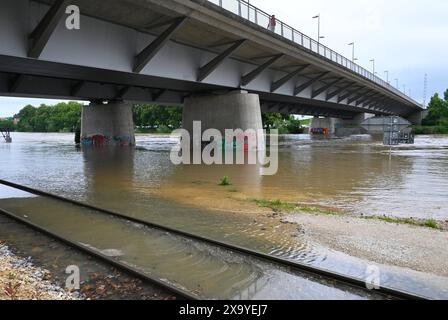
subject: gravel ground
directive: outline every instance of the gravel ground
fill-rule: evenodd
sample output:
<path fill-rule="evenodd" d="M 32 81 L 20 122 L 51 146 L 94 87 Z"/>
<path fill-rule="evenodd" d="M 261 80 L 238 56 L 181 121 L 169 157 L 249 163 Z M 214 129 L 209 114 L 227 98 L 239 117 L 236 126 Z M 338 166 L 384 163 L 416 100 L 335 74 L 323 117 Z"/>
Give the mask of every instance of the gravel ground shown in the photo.
<path fill-rule="evenodd" d="M 4 244 L 0 243 L 0 300 L 75 300 L 72 296 L 61 288 L 48 280 L 49 276 L 49 271 L 34 266 L 30 258 L 25 259 L 14 255 L 10 249 Z"/>
<path fill-rule="evenodd" d="M 296 223 L 301 226 L 301 230 L 310 241 L 315 241 L 335 250 L 357 257 L 362 258 L 382 264 L 387 264 L 448 277 L 448 232 L 417 226 L 390 223 L 376 220 L 371 220 L 348 216 L 317 215 L 304 213 L 295 213 L 285 217 L 284 221 Z"/>

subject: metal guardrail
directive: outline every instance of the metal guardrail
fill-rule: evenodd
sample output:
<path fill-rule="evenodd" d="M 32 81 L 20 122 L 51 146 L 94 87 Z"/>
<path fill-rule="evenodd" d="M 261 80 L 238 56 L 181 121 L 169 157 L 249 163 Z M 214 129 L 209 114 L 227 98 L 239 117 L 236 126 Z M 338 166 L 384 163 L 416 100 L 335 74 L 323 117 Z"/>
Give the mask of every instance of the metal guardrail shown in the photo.
<path fill-rule="evenodd" d="M 417 104 L 413 99 L 376 75 L 336 52 L 278 19 L 276 19 L 277 25 L 275 29 L 275 33 L 303 47 L 356 73 L 361 76 L 374 82 L 399 95 L 402 97 L 412 101 Z M 241 17 L 262 27 L 266 28 L 268 27 L 271 15 L 256 7 L 244 0 L 206 0 Z"/>

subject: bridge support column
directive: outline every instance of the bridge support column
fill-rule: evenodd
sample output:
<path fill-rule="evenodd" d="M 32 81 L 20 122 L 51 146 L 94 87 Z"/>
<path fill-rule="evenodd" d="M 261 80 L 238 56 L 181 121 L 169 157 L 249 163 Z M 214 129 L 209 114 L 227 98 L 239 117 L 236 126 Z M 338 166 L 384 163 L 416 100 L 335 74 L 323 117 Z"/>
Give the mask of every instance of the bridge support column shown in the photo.
<path fill-rule="evenodd" d="M 372 114 L 363 113 L 356 115 L 353 119 L 349 120 L 335 118 L 313 118 L 310 129 L 312 133 L 315 130 L 322 131 L 318 129 L 327 129 L 328 134 L 334 134 L 344 136 L 359 134 L 365 134 L 366 130 L 361 127 L 361 125 L 366 119 L 376 116 Z"/>
<path fill-rule="evenodd" d="M 135 138 L 132 108 L 132 104 L 119 101 L 112 101 L 105 104 L 93 102 L 88 106 L 84 106 L 82 112 L 82 118 L 81 141 L 83 145 L 90 145 L 101 146 L 105 145 L 114 146 L 135 146 Z"/>
<path fill-rule="evenodd" d="M 334 134 L 336 130 L 337 125 L 340 121 L 339 119 L 335 118 L 328 118 L 330 117 L 322 118 L 316 117 L 312 119 L 310 130 L 311 133 L 332 134 Z"/>
<path fill-rule="evenodd" d="M 199 96 L 195 96 L 185 99 L 183 111 L 183 128 L 187 130 L 192 137 L 193 129 L 193 124 L 196 120 L 201 122 L 202 133 L 208 129 L 218 129 L 225 138 L 225 129 L 255 130 L 257 133 L 259 129 L 263 129 L 260 102 L 258 94 L 251 94 L 244 91 L 235 91 L 227 94 L 219 95 Z M 258 146 L 264 145 L 264 141 L 260 141 Z"/>
<path fill-rule="evenodd" d="M 410 115 L 407 117 L 405 118 L 409 121 L 414 125 L 422 125 L 423 120 L 427 117 L 429 113 L 428 110 L 425 110 L 421 111 L 415 112 Z"/>

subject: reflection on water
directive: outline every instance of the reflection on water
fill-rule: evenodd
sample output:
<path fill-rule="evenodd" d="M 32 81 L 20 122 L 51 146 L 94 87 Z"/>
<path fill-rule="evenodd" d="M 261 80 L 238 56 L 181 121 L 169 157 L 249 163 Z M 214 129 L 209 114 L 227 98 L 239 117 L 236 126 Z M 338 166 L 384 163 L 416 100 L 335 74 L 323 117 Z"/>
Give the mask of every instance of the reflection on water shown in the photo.
<path fill-rule="evenodd" d="M 348 139 L 312 140 L 307 136 L 291 136 L 281 140 L 278 175 L 272 176 L 259 176 L 257 166 L 173 166 L 169 160 L 169 151 L 178 141 L 162 136 L 137 136 L 138 149 L 93 149 L 77 150 L 72 144 L 73 136 L 64 134 L 14 134 L 14 144 L 0 143 L 0 177 L 6 179 L 124 213 L 139 218 L 245 246 L 281 256 L 359 276 L 364 276 L 365 265 L 354 260 L 319 247 L 303 238 L 290 236 L 297 226 L 283 225 L 276 220 L 261 218 L 251 199 L 278 199 L 294 202 L 298 201 L 326 205 L 357 213 L 426 218 L 448 219 L 447 181 L 448 177 L 448 137 L 418 137 L 415 146 L 396 147 L 390 155 L 380 142 L 361 136 Z M 219 180 L 225 175 L 231 178 L 232 186 L 225 188 L 218 186 Z M 1 191 L 2 199 L 12 197 Z M 419 287 L 418 282 L 409 287 Z M 397 281 L 390 277 L 390 284 Z"/>

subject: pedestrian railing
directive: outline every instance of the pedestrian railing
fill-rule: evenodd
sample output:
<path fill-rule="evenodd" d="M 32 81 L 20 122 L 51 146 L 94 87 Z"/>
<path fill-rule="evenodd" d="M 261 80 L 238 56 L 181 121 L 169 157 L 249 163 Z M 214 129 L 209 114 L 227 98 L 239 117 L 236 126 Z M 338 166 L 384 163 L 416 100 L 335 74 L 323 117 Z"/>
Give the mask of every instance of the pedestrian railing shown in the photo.
<path fill-rule="evenodd" d="M 275 33 L 301 46 L 358 74 L 378 84 L 399 95 L 408 99 L 412 99 L 389 83 L 369 71 L 315 40 L 290 26 L 280 20 L 276 19 L 277 24 L 275 29 Z M 270 21 L 271 15 L 244 0 L 207 0 L 229 11 L 262 27 L 267 28 Z"/>

